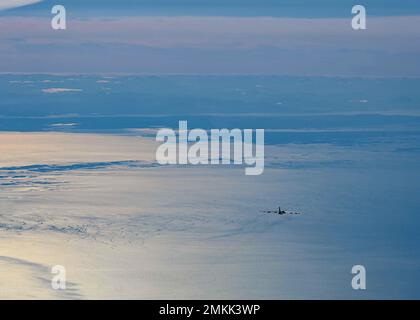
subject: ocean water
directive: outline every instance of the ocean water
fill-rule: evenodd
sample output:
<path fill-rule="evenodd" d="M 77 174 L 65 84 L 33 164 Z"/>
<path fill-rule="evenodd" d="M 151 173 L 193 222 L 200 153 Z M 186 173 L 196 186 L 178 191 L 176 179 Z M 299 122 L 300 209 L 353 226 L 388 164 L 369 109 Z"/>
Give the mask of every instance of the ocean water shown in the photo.
<path fill-rule="evenodd" d="M 34 75 L 1 75 L 0 83 L 0 297 L 49 298 L 77 299 L 82 298 L 353 298 L 419 298 L 420 260 L 419 240 L 420 140 L 420 78 L 356 78 L 249 76 L 132 76 Z M 177 128 L 178 120 L 188 120 L 189 128 L 266 128 L 266 168 L 263 175 L 255 177 L 245 176 L 243 168 L 227 166 L 160 167 L 155 161 L 154 129 L 161 127 Z M 65 265 L 68 278 L 68 291 L 52 291 L 50 268 L 55 265 Z M 367 269 L 367 291 L 354 291 L 351 286 L 351 267 L 361 264 Z M 302 215 L 286 216 L 263 213 L 279 207 Z"/>

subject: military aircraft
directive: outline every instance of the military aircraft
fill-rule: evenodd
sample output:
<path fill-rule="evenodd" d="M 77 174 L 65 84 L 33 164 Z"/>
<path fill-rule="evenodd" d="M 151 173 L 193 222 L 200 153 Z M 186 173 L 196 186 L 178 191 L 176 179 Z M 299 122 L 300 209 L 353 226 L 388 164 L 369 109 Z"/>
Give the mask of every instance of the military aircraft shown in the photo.
<path fill-rule="evenodd" d="M 299 215 L 302 213 L 296 212 L 288 212 L 281 209 L 281 207 L 279 207 L 278 210 L 274 210 L 262 211 L 260 212 L 272 214 L 285 215 Z"/>

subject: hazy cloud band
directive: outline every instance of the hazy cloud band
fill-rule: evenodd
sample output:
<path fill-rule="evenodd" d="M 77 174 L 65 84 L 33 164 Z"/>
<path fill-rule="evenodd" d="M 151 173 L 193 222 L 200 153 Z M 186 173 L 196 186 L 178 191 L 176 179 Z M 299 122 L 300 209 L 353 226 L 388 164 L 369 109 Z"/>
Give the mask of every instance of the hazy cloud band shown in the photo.
<path fill-rule="evenodd" d="M 368 29 L 364 31 L 355 31 L 351 28 L 350 19 L 304 19 L 257 17 L 253 18 L 215 17 L 128 17 L 108 19 L 71 20 L 66 31 L 53 31 L 47 18 L 0 17 L 0 71 L 40 71 L 63 72 L 74 70 L 78 72 L 122 72 L 133 71 L 137 72 L 240 73 L 334 74 L 354 74 L 361 71 L 368 75 L 420 75 L 420 16 L 407 17 L 387 17 L 369 18 Z"/>

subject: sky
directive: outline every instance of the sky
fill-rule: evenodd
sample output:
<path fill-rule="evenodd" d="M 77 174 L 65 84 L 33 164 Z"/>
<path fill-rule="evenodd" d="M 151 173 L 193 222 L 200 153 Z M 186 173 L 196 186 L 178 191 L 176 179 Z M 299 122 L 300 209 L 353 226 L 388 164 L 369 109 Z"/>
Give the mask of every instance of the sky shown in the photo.
<path fill-rule="evenodd" d="M 15 12 L 21 14 L 35 14 L 42 15 L 55 4 L 60 4 L 64 5 L 79 15 L 139 15 L 187 15 L 248 16 L 304 17 L 346 17 L 351 7 L 356 4 L 362 4 L 369 8 L 371 13 L 376 16 L 387 15 L 411 15 L 420 13 L 420 3 L 416 0 L 366 0 L 359 2 L 353 0 L 230 0 L 88 0 L 62 0 L 58 2 L 49 0 L 2 0 L 0 6 L 19 7 L 23 4 L 35 4 Z"/>
<path fill-rule="evenodd" d="M 363 1 L 368 13 L 367 30 L 354 31 L 351 27 L 353 1 L 265 0 L 112 0 L 98 1 L 64 0 L 60 2 L 67 9 L 67 30 L 53 30 L 50 25 L 52 16 L 51 9 L 56 1 L 22 0 L 2 0 L 0 4 L 0 73 L 142 73 L 233 74 L 276 74 L 295 75 L 420 77 L 420 5 L 419 1 L 371 0 Z"/>

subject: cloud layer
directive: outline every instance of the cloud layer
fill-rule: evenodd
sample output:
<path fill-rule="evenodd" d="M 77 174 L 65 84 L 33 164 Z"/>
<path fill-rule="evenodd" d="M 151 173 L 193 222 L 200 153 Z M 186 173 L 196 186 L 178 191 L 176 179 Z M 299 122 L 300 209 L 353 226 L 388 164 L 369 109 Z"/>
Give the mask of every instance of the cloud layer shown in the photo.
<path fill-rule="evenodd" d="M 24 6 L 40 2 L 43 0 L 2 0 L 0 3 L 0 10 L 9 9 Z"/>
<path fill-rule="evenodd" d="M 387 75 L 420 76 L 420 28 L 420 16 L 407 17 L 391 17 L 369 18 L 368 29 L 363 31 L 353 31 L 350 19 L 309 19 L 257 17 L 128 17 L 100 19 L 70 20 L 66 31 L 55 31 L 51 29 L 49 19 L 30 17 L 0 17 L 0 70 L 10 72 L 115 72 L 158 73 L 260 73 L 293 74 L 350 75 Z"/>

